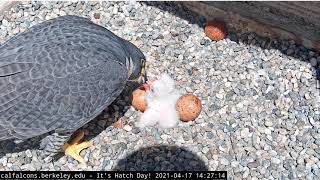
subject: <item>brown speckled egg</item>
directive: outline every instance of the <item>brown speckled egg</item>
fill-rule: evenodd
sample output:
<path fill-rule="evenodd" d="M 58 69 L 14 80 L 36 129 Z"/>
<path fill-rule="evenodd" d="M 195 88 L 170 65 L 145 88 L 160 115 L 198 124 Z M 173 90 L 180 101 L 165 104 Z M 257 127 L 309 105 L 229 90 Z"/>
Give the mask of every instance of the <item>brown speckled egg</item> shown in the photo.
<path fill-rule="evenodd" d="M 196 119 L 199 115 L 201 111 L 202 107 L 202 105 L 200 99 L 196 96 L 192 94 L 185 94 L 179 98 L 176 104 L 176 109 L 178 112 L 181 120 L 184 121 L 190 121 Z"/>
<path fill-rule="evenodd" d="M 146 93 L 144 89 L 143 88 L 139 88 L 135 90 L 134 90 L 132 94 L 132 103 L 131 103 L 134 108 L 142 112 L 144 112 L 146 108 L 147 105 L 145 99 L 145 93 Z"/>
<path fill-rule="evenodd" d="M 219 21 L 210 21 L 206 23 L 205 30 L 205 34 L 212 40 L 218 41 L 224 39 L 226 35 L 226 28 L 224 23 Z"/>

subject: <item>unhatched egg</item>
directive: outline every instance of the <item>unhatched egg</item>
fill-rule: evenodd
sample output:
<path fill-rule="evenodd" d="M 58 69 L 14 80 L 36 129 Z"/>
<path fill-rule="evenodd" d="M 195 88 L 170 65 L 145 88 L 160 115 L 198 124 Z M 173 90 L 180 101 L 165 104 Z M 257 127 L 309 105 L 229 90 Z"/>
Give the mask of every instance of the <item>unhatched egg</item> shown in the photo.
<path fill-rule="evenodd" d="M 226 35 L 226 27 L 224 23 L 220 21 L 208 21 L 205 27 L 205 34 L 212 40 L 218 41 L 224 39 Z"/>
<path fill-rule="evenodd" d="M 132 94 L 132 103 L 131 103 L 134 108 L 142 112 L 144 112 L 146 108 L 147 105 L 145 99 L 145 93 L 146 93 L 144 89 L 143 88 L 139 88 L 135 90 L 134 90 Z"/>
<path fill-rule="evenodd" d="M 192 94 L 185 94 L 179 98 L 176 104 L 176 109 L 179 114 L 181 120 L 184 121 L 190 121 L 196 119 L 199 115 L 201 111 L 202 107 L 202 105 L 200 99 L 196 96 Z"/>

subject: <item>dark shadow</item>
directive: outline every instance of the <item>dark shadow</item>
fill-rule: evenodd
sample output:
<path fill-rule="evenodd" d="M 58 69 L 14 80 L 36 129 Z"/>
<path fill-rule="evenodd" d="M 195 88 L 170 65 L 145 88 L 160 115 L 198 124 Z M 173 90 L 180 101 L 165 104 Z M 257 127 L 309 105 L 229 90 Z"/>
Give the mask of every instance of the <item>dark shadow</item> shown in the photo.
<path fill-rule="evenodd" d="M 260 36 L 253 32 L 247 32 L 239 35 L 233 29 L 227 29 L 227 38 L 234 42 L 238 43 L 242 43 L 247 45 L 259 47 L 263 49 L 269 49 L 279 50 L 283 54 L 295 58 L 299 59 L 300 61 L 309 62 L 311 56 L 316 58 L 320 56 L 320 52 L 316 50 L 307 48 L 291 40 L 273 39 L 266 37 Z M 194 12 L 183 6 L 182 2 L 149 2 L 142 2 L 149 6 L 153 6 L 163 11 L 166 11 L 187 21 L 193 24 L 197 24 L 199 27 L 204 28 L 206 22 L 206 18 Z M 320 68 L 314 68 L 316 72 L 314 75 L 320 81 Z M 288 50 L 287 47 L 294 47 L 295 51 Z M 211 42 L 210 42 L 204 42 L 203 46 Z M 313 51 L 313 53 L 309 54 L 308 51 Z M 319 67 L 319 61 L 318 64 L 314 67 Z M 261 41 L 263 43 L 257 43 Z M 207 20 L 212 20 L 211 18 Z"/>
<path fill-rule="evenodd" d="M 190 23 L 195 24 L 196 24 L 200 27 L 204 27 L 205 23 L 205 18 L 195 13 L 194 13 L 184 6 L 183 6 L 181 2 L 169 1 L 144 1 L 140 3 L 143 3 L 149 6 L 153 6 L 163 11 L 166 11 L 176 16 L 186 20 Z"/>
<path fill-rule="evenodd" d="M 154 146 L 142 148 L 130 154 L 123 159 L 118 162 L 113 169 L 115 171 L 208 171 L 208 169 L 204 162 L 195 154 L 188 150 L 184 148 L 176 146 L 169 146 L 164 145 L 160 146 Z"/>
<path fill-rule="evenodd" d="M 32 149 L 38 149 L 40 144 L 41 139 L 46 136 L 44 135 L 36 137 L 35 137 L 17 144 L 12 140 L 8 140 L 2 141 L 0 143 L 0 158 L 4 156 L 8 153 L 14 153 L 24 151 L 28 149 L 34 150 Z"/>

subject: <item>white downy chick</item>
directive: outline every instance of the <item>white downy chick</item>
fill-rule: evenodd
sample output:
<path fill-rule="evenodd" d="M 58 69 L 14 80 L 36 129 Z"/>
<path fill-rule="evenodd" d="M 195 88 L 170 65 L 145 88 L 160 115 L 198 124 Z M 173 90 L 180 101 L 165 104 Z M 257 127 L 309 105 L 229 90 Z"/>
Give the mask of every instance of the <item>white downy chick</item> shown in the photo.
<path fill-rule="evenodd" d="M 137 124 L 137 126 L 142 128 L 148 126 L 157 126 L 163 128 L 171 128 L 175 127 L 178 123 L 179 117 L 178 113 L 175 108 L 177 100 L 179 99 L 180 95 L 179 91 L 175 87 L 175 83 L 173 79 L 167 74 L 163 74 L 159 79 L 155 81 L 150 85 L 150 89 L 146 93 L 146 97 L 147 107 L 145 111 L 142 115 L 140 120 Z"/>

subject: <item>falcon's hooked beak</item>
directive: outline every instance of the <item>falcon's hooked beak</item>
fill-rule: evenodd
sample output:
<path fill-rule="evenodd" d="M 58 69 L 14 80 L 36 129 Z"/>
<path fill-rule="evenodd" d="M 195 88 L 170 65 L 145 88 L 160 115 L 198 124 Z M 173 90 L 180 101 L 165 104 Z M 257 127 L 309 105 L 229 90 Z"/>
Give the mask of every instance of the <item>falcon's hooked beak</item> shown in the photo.
<path fill-rule="evenodd" d="M 138 78 L 131 80 L 129 80 L 127 81 L 134 82 L 141 84 L 146 83 L 147 81 L 146 71 L 145 66 L 145 60 L 143 60 L 141 64 L 141 70 Z"/>
<path fill-rule="evenodd" d="M 146 72 L 145 65 L 145 60 L 142 64 L 142 66 L 139 78 L 138 77 L 138 82 L 141 84 L 146 82 L 147 80 Z"/>

